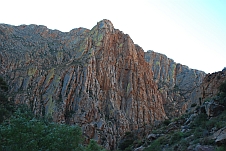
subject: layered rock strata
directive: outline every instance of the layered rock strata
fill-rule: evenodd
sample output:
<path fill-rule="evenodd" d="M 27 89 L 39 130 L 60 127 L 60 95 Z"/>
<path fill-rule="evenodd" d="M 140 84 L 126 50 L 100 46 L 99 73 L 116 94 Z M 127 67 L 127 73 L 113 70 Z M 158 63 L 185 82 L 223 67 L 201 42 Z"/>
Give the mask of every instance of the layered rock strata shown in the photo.
<path fill-rule="evenodd" d="M 198 70 L 192 69 L 184 65 L 182 65 L 169 58 L 165 55 L 150 50 L 146 52 L 145 53 L 145 59 L 149 64 L 154 74 L 154 79 L 158 86 L 158 88 L 161 93 L 163 101 L 165 111 L 168 117 L 177 117 L 181 115 L 190 109 L 191 105 L 199 103 L 200 98 L 202 90 L 200 88 L 202 81 L 206 74 L 203 72 Z"/>
<path fill-rule="evenodd" d="M 73 124 L 77 124 L 81 126 L 87 139 L 93 138 L 107 149 L 115 149 L 121 136 L 127 131 L 139 129 L 145 130 L 147 124 L 161 121 L 167 118 L 163 106 L 164 97 L 153 79 L 153 73 L 150 66 L 144 59 L 145 54 L 141 47 L 135 45 L 130 37 L 122 32 L 114 28 L 112 24 L 109 20 L 103 20 L 90 30 L 83 28 L 74 29 L 69 32 L 65 33 L 55 30 L 51 30 L 44 26 L 30 25 L 13 26 L 4 24 L 0 25 L 0 75 L 6 79 L 10 87 L 11 99 L 14 99 L 16 103 L 25 103 L 29 105 L 35 114 L 52 118 L 54 122 Z"/>

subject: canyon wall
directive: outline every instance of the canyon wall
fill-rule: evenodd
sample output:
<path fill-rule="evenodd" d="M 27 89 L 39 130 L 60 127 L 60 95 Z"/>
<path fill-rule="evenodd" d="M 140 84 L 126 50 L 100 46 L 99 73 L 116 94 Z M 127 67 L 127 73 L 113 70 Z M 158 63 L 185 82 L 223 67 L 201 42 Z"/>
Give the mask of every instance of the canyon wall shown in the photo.
<path fill-rule="evenodd" d="M 46 116 L 52 118 L 54 122 L 73 124 L 77 124 L 81 126 L 87 139 L 92 138 L 96 140 L 108 149 L 116 148 L 119 138 L 127 131 L 139 129 L 145 129 L 145 126 L 156 121 L 161 121 L 167 118 L 162 103 L 162 94 L 157 90 L 157 86 L 153 80 L 153 74 L 149 65 L 144 59 L 144 52 L 139 46 L 135 45 L 129 36 L 114 28 L 111 22 L 107 20 L 102 20 L 91 30 L 81 28 L 75 29 L 67 33 L 63 33 L 56 30 L 49 30 L 45 26 L 29 25 L 30 26 L 22 25 L 17 27 L 8 25 L 0 25 L 0 50 L 1 74 L 8 82 L 12 99 L 17 103 L 25 103 L 29 105 L 35 114 Z"/>
<path fill-rule="evenodd" d="M 159 54 L 152 51 L 144 52 L 141 47 L 135 45 L 130 37 L 119 30 L 114 28 L 112 24 L 109 20 L 102 20 L 90 30 L 83 28 L 77 28 L 65 33 L 57 30 L 51 30 L 44 26 L 30 25 L 13 26 L 4 24 L 0 24 L 0 74 L 8 83 L 10 90 L 10 98 L 14 100 L 17 104 L 24 103 L 28 104 L 35 114 L 49 118 L 58 123 L 76 124 L 82 127 L 84 136 L 87 142 L 90 138 L 94 139 L 108 149 L 115 149 L 121 138 L 127 131 L 136 130 L 147 132 L 151 131 L 150 124 L 155 124 L 168 118 L 178 116 L 185 112 L 189 105 L 197 100 L 197 97 L 200 92 L 199 86 L 205 73 L 200 71 L 194 70 L 182 65 L 176 63 L 164 55 Z"/>

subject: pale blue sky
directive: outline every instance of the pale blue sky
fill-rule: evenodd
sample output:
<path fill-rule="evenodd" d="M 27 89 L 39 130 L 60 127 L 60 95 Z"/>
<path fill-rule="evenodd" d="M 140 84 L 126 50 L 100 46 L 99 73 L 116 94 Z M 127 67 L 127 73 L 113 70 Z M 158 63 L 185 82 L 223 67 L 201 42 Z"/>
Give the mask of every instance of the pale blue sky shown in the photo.
<path fill-rule="evenodd" d="M 202 70 L 208 73 L 222 70 L 226 65 L 226 0 L 138 0 L 60 0 L 0 0 L 1 4 L 0 15 L 1 13 L 0 23 L 13 24 L 11 25 L 32 24 L 44 25 L 51 29 L 57 29 L 63 31 L 69 31 L 74 28 L 83 27 L 90 29 L 99 21 L 103 19 L 107 19 L 111 20 L 114 26 L 130 36 L 136 44 L 140 45 L 145 51 L 150 50 L 165 54 L 176 62 L 183 64 L 195 69 Z"/>

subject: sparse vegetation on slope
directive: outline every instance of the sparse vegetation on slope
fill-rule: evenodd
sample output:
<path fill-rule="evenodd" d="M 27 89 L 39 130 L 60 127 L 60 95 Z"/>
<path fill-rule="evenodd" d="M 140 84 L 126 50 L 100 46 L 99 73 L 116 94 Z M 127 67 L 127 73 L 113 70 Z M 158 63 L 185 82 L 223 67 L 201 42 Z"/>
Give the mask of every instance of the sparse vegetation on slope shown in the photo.
<path fill-rule="evenodd" d="M 195 150 L 204 149 L 214 151 L 219 151 L 226 150 L 226 137 L 223 137 L 224 133 L 226 130 L 226 103 L 225 105 L 226 99 L 226 82 L 223 82 L 220 86 L 218 95 L 211 98 L 206 99 L 203 105 L 199 106 L 192 106 L 197 108 L 195 110 L 193 113 L 186 114 L 178 118 L 170 119 L 172 120 L 167 120 L 163 122 L 152 130 L 152 133 L 139 142 L 143 142 L 139 147 L 135 147 L 135 140 L 127 146 L 126 150 L 134 150 L 138 149 L 146 151 L 183 151 L 187 150 L 191 151 Z M 122 150 L 124 148 L 118 148 Z M 223 135 L 219 137 L 222 133 Z"/>

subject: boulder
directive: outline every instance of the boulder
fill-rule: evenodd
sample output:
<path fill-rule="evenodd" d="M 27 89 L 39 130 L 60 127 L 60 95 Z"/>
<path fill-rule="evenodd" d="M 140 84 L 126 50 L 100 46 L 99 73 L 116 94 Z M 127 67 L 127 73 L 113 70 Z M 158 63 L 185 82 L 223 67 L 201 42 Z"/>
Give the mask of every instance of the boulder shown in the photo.
<path fill-rule="evenodd" d="M 139 147 L 134 149 L 134 151 L 142 151 L 146 148 L 142 146 L 141 146 Z"/>
<path fill-rule="evenodd" d="M 205 108 L 205 112 L 208 116 L 209 117 L 214 117 L 218 115 L 224 111 L 224 106 L 223 106 L 212 100 L 213 101 L 206 102 L 205 101 L 203 105 Z"/>
<path fill-rule="evenodd" d="M 207 145 L 193 144 L 194 145 L 190 145 L 187 149 L 187 151 L 214 151 L 215 149 L 213 146 Z"/>
<path fill-rule="evenodd" d="M 158 138 L 159 134 L 149 134 L 147 137 L 148 140 L 156 140 L 154 139 Z"/>
<path fill-rule="evenodd" d="M 215 139 L 215 141 L 218 146 L 225 145 L 226 143 L 226 127 L 225 127 L 223 128 L 222 128 L 213 134 L 213 138 L 211 139 Z"/>
<path fill-rule="evenodd" d="M 215 147 L 208 145 L 201 145 L 200 144 L 196 145 L 196 147 L 194 149 L 194 151 L 215 151 Z"/>

